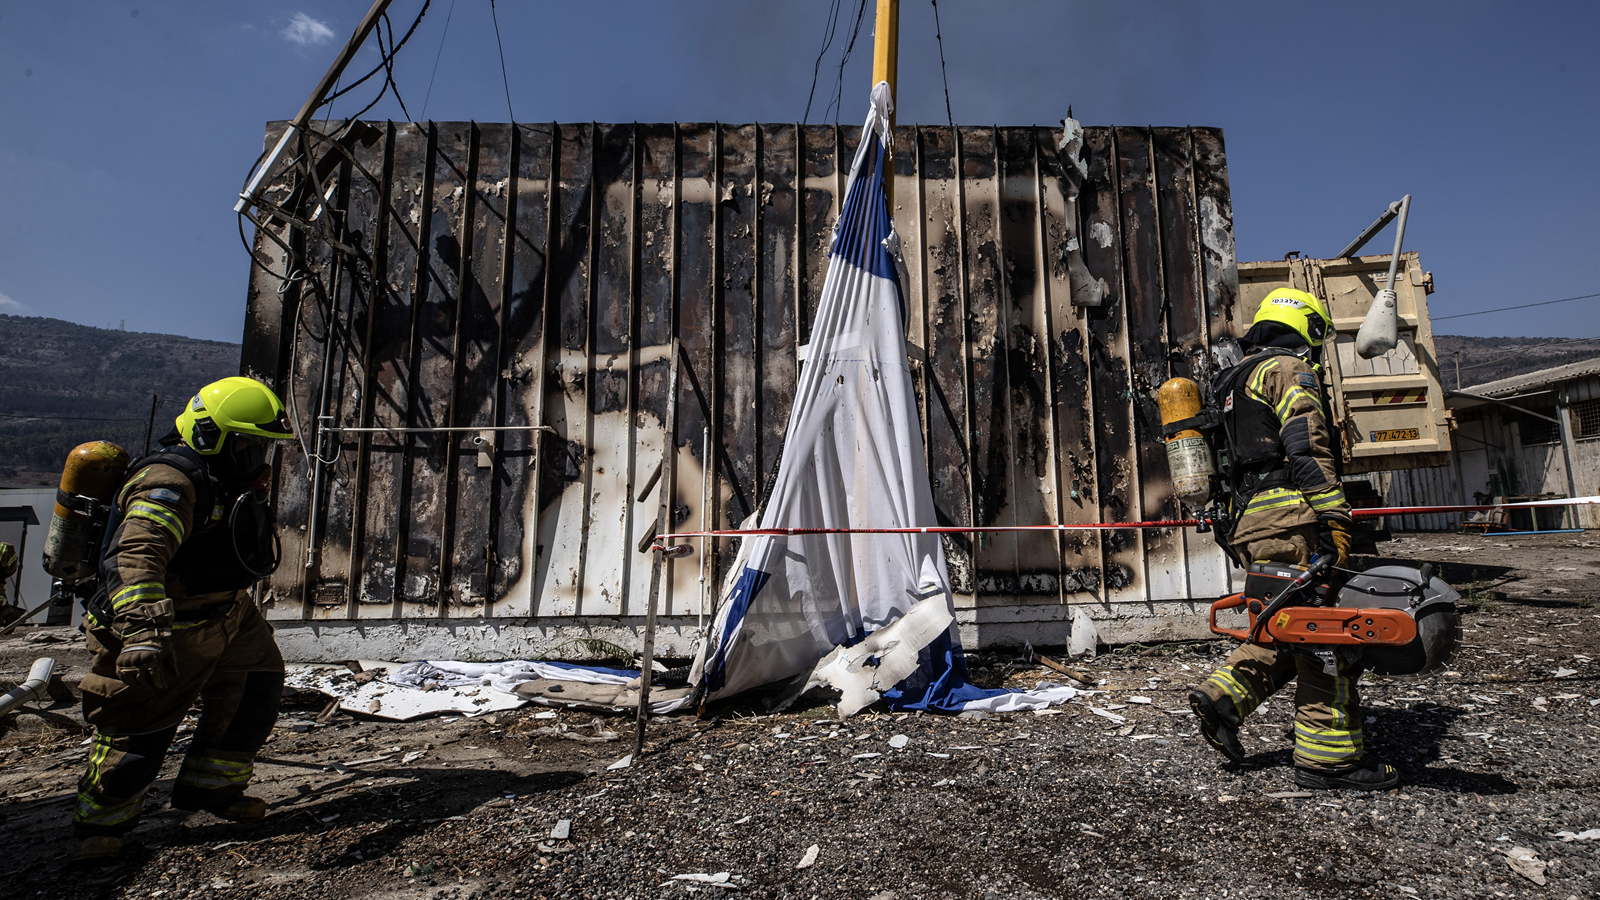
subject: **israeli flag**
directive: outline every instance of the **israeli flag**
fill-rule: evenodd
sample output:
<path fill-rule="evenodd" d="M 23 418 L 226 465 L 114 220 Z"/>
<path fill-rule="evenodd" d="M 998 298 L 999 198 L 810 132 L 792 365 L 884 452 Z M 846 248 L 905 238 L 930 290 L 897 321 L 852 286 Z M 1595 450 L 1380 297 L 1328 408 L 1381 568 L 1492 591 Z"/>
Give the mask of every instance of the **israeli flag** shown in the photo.
<path fill-rule="evenodd" d="M 811 682 L 838 686 L 848 698 L 857 687 L 860 706 L 884 696 L 897 708 L 1021 708 L 1050 702 L 971 686 L 959 643 L 945 557 L 935 534 L 842 534 L 745 537 L 691 676 L 714 699 L 813 672 Z M 889 87 L 882 82 L 873 89 L 862 140 L 854 157 L 843 211 L 836 225 L 825 283 L 798 385 L 773 493 L 760 513 L 759 528 L 893 528 L 937 525 L 905 338 L 906 310 L 904 264 L 884 193 L 884 168 L 891 139 Z"/>

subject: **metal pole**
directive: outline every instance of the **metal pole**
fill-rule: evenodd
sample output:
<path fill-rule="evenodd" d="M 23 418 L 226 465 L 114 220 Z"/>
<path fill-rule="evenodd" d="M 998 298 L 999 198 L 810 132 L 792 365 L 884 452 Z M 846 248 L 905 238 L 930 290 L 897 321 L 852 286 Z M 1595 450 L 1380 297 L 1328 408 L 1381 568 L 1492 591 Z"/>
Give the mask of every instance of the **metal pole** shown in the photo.
<path fill-rule="evenodd" d="M 151 409 L 147 426 L 147 432 L 144 444 L 144 454 L 149 455 L 153 431 L 153 425 L 159 402 L 159 394 L 153 394 Z"/>
<path fill-rule="evenodd" d="M 1565 389 L 1559 389 L 1557 395 L 1557 421 L 1562 449 L 1569 499 L 1578 497 L 1573 461 L 1576 452 L 1574 436 L 1572 432 L 1567 393 Z M 1564 512 L 1563 521 L 1569 527 L 1579 526 L 1577 511 L 1569 505 Z M 1534 513 L 1534 530 L 1538 530 L 1539 526 L 1536 513 Z"/>
<path fill-rule="evenodd" d="M 641 657 L 639 700 L 636 718 L 635 762 L 642 756 L 649 715 L 649 698 L 652 675 L 658 592 L 661 588 L 661 574 L 665 562 L 663 553 L 650 549 L 653 557 L 651 579 L 648 598 L 644 641 Z M 679 338 L 672 337 L 670 350 L 671 368 L 669 377 L 667 409 L 661 470 L 666 473 L 672 466 L 675 446 L 678 376 L 680 367 Z M 667 487 L 671 482 L 670 476 L 661 490 L 657 521 L 660 533 L 671 532 L 671 494 Z"/>
<path fill-rule="evenodd" d="M 877 0 L 874 36 L 874 62 L 871 88 L 882 82 L 888 82 L 891 101 L 890 128 L 892 133 L 896 118 L 893 108 L 897 101 L 898 26 L 899 10 L 899 0 Z M 887 160 L 883 174 L 885 196 L 892 214 L 894 196 L 892 160 Z"/>
<path fill-rule="evenodd" d="M 1395 282 L 1407 220 L 1411 195 L 1407 194 L 1401 199 L 1394 245 L 1387 280 L 1385 287 L 1390 290 L 1395 290 Z"/>
<path fill-rule="evenodd" d="M 1370 225 L 1348 245 L 1337 254 L 1335 258 L 1351 258 L 1375 235 L 1399 214 L 1401 201 L 1395 201 Z"/>

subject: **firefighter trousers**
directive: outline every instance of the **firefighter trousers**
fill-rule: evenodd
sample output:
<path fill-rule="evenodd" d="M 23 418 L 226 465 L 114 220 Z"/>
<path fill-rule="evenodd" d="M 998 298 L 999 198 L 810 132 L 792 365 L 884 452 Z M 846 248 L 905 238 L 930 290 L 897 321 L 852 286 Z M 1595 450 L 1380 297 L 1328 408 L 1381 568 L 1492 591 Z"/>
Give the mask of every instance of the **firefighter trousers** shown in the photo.
<path fill-rule="evenodd" d="M 1361 672 L 1359 659 L 1334 653 L 1322 658 L 1305 653 L 1287 653 L 1244 642 L 1199 688 L 1224 711 L 1237 716 L 1233 724 L 1237 727 L 1262 701 L 1295 680 L 1295 765 L 1315 769 L 1341 769 L 1361 764 L 1364 755 L 1361 711 L 1358 683 Z M 1249 544 L 1247 558 L 1259 561 L 1267 560 L 1305 565 L 1316 544 L 1316 528 L 1293 530 Z"/>
<path fill-rule="evenodd" d="M 243 796 L 253 772 L 253 759 L 276 723 L 284 676 L 283 662 L 269 626 L 243 591 L 210 619 L 175 623 L 171 639 L 178 673 L 169 688 L 155 692 L 137 689 L 116 679 L 115 662 L 121 643 L 107 630 L 89 627 L 87 644 L 95 659 L 82 685 L 85 720 L 96 728 L 86 771 L 80 782 L 73 826 L 80 837 L 123 834 L 137 825 L 150 787 L 185 715 L 198 699 L 202 711 L 172 788 L 173 807 L 220 812 Z"/>

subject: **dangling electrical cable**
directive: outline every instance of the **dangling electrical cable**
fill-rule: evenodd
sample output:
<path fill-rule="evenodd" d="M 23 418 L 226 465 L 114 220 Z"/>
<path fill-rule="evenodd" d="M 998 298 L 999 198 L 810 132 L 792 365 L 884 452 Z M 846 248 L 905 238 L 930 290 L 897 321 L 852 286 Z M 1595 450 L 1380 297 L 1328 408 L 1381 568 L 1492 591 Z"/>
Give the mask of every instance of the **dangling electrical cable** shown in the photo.
<path fill-rule="evenodd" d="M 495 9 L 496 0 L 490 0 L 491 12 L 500 60 L 504 88 L 511 123 L 515 124 L 515 117 L 512 106 L 502 44 Z"/>
<path fill-rule="evenodd" d="M 813 81 L 809 92 L 805 113 L 802 120 L 804 126 L 808 121 L 820 70 L 820 65 L 832 43 L 837 26 L 840 9 L 840 0 L 832 0 L 832 4 L 824 31 L 825 39 L 814 64 Z"/>
<path fill-rule="evenodd" d="M 437 53 L 429 84 L 421 114 L 422 120 L 426 122 L 426 112 L 432 89 L 435 81 L 443 47 L 448 34 L 448 30 L 456 0 L 452 0 L 450 9 L 447 13 L 447 19 L 441 37 L 441 41 Z"/>
<path fill-rule="evenodd" d="M 398 48 L 394 42 L 394 29 L 386 12 L 382 18 L 384 23 L 388 25 L 389 31 L 390 50 L 384 58 L 386 66 L 386 86 L 394 94 L 395 98 L 407 120 L 410 121 L 410 116 L 399 90 L 394 77 L 393 60 Z M 381 31 L 380 33 L 380 50 L 381 48 Z"/>
<path fill-rule="evenodd" d="M 944 94 L 947 110 L 947 117 L 950 127 L 954 130 L 953 117 L 951 109 L 948 80 L 942 43 L 942 28 L 940 24 L 937 4 L 937 0 L 931 0 L 935 19 L 936 31 L 936 40 L 938 44 L 944 90 Z"/>
<path fill-rule="evenodd" d="M 842 110 L 842 92 L 843 74 L 860 31 L 866 5 L 866 0 L 861 0 L 850 40 L 843 52 L 836 77 L 836 87 L 835 98 L 830 104 L 828 109 L 833 111 L 836 127 L 839 122 L 839 115 Z M 824 114 L 825 118 L 828 110 Z"/>

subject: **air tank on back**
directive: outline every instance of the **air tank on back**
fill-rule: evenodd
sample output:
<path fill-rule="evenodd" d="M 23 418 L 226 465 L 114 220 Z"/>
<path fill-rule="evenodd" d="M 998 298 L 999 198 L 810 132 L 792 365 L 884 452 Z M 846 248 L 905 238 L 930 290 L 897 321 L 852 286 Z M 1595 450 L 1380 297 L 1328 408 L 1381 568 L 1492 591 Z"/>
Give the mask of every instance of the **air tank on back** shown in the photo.
<path fill-rule="evenodd" d="M 1215 470 L 1210 446 L 1198 428 L 1182 428 L 1166 438 L 1166 449 L 1174 492 L 1189 509 L 1201 509 L 1210 497 Z M 1164 428 L 1199 416 L 1202 410 L 1200 388 L 1196 382 L 1186 377 L 1174 377 L 1162 384 L 1157 392 L 1159 415 Z"/>
<path fill-rule="evenodd" d="M 43 564 L 46 571 L 63 584 L 69 586 L 94 578 L 98 566 L 98 554 L 105 525 L 114 495 L 121 486 L 130 462 L 129 454 L 119 446 L 104 440 L 80 444 L 70 453 L 64 466 L 56 503 L 43 550 Z"/>

